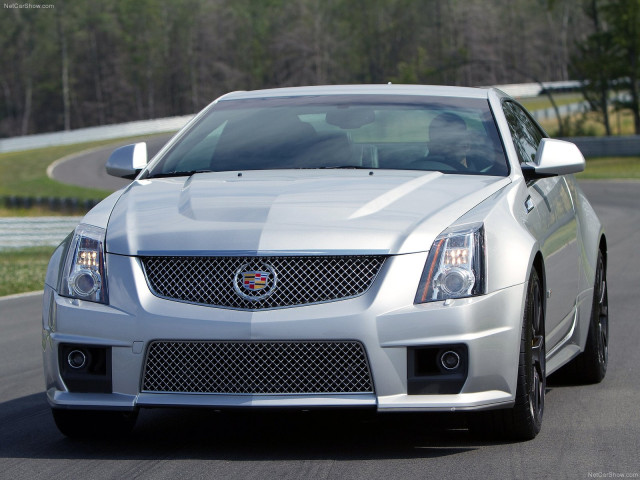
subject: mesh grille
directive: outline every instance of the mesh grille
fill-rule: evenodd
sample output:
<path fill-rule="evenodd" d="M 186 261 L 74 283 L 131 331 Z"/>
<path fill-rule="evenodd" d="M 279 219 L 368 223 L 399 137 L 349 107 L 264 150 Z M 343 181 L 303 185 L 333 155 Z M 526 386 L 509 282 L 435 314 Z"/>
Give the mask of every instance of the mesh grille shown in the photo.
<path fill-rule="evenodd" d="M 146 392 L 245 394 L 302 394 L 325 393 L 367 393 L 374 392 L 363 344 L 354 341 L 340 342 L 195 342 L 155 342 L 151 344 L 147 356 L 142 390 Z"/>
<path fill-rule="evenodd" d="M 149 286 L 156 296 L 194 303 L 230 308 L 255 310 L 325 302 L 354 297 L 362 294 L 370 287 L 384 262 L 385 256 L 309 256 L 267 257 L 141 257 Z"/>

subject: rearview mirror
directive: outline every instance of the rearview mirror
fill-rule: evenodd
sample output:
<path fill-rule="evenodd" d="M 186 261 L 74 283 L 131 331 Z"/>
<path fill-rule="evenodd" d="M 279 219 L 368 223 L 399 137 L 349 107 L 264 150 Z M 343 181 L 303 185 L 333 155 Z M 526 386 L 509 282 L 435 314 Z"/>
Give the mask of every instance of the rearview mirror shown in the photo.
<path fill-rule="evenodd" d="M 328 111 L 326 115 L 326 122 L 331 125 L 336 126 L 342 129 L 357 129 L 374 122 L 376 118 L 374 110 L 370 108 L 358 107 L 350 107 L 344 108 L 338 107 L 337 109 Z"/>
<path fill-rule="evenodd" d="M 523 173 L 527 179 L 541 178 L 553 176 L 571 174 L 580 172 L 585 169 L 585 160 L 582 154 L 576 145 L 570 142 L 555 139 L 543 138 L 536 153 L 535 162 L 529 162 L 521 165 Z"/>
<path fill-rule="evenodd" d="M 148 160 L 147 155 L 147 147 L 145 142 L 141 142 L 134 144 L 125 146 L 118 148 L 112 152 L 106 164 L 106 170 L 108 174 L 117 177 L 130 179 L 134 179 L 147 164 Z"/>

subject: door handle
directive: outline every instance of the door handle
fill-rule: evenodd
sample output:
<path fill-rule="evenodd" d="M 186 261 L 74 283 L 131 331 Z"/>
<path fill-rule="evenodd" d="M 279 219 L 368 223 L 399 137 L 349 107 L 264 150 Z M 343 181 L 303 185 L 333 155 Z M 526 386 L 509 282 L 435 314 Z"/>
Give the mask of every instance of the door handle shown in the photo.
<path fill-rule="evenodd" d="M 528 196 L 524 203 L 524 204 L 528 214 L 529 213 L 534 209 L 535 205 L 531 197 L 532 196 Z"/>

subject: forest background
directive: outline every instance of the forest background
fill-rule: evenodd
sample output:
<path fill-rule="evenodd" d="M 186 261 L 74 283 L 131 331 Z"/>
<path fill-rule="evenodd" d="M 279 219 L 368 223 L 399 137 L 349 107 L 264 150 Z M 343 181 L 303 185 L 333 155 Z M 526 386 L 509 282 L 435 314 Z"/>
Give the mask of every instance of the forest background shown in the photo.
<path fill-rule="evenodd" d="M 227 91 L 297 85 L 371 83 L 409 83 L 481 86 L 511 83 L 574 80 L 584 81 L 583 93 L 606 127 L 611 109 L 631 111 L 636 133 L 640 133 L 638 86 L 640 75 L 640 0 L 44 0 L 44 4 L 4 3 L 0 15 L 0 137 L 6 137 L 194 113 Z"/>

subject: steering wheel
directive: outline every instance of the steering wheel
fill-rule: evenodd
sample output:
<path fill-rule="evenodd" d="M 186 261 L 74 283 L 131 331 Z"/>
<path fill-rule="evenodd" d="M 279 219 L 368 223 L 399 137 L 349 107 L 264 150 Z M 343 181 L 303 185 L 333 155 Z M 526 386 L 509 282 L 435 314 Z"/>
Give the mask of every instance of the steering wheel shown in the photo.
<path fill-rule="evenodd" d="M 468 173 L 471 169 L 456 161 L 446 161 L 445 159 L 439 158 L 436 160 L 430 160 L 427 156 L 426 158 L 417 160 L 408 165 L 412 168 L 419 169 L 419 170 L 440 171 L 448 172 L 452 171 L 460 173 Z"/>

